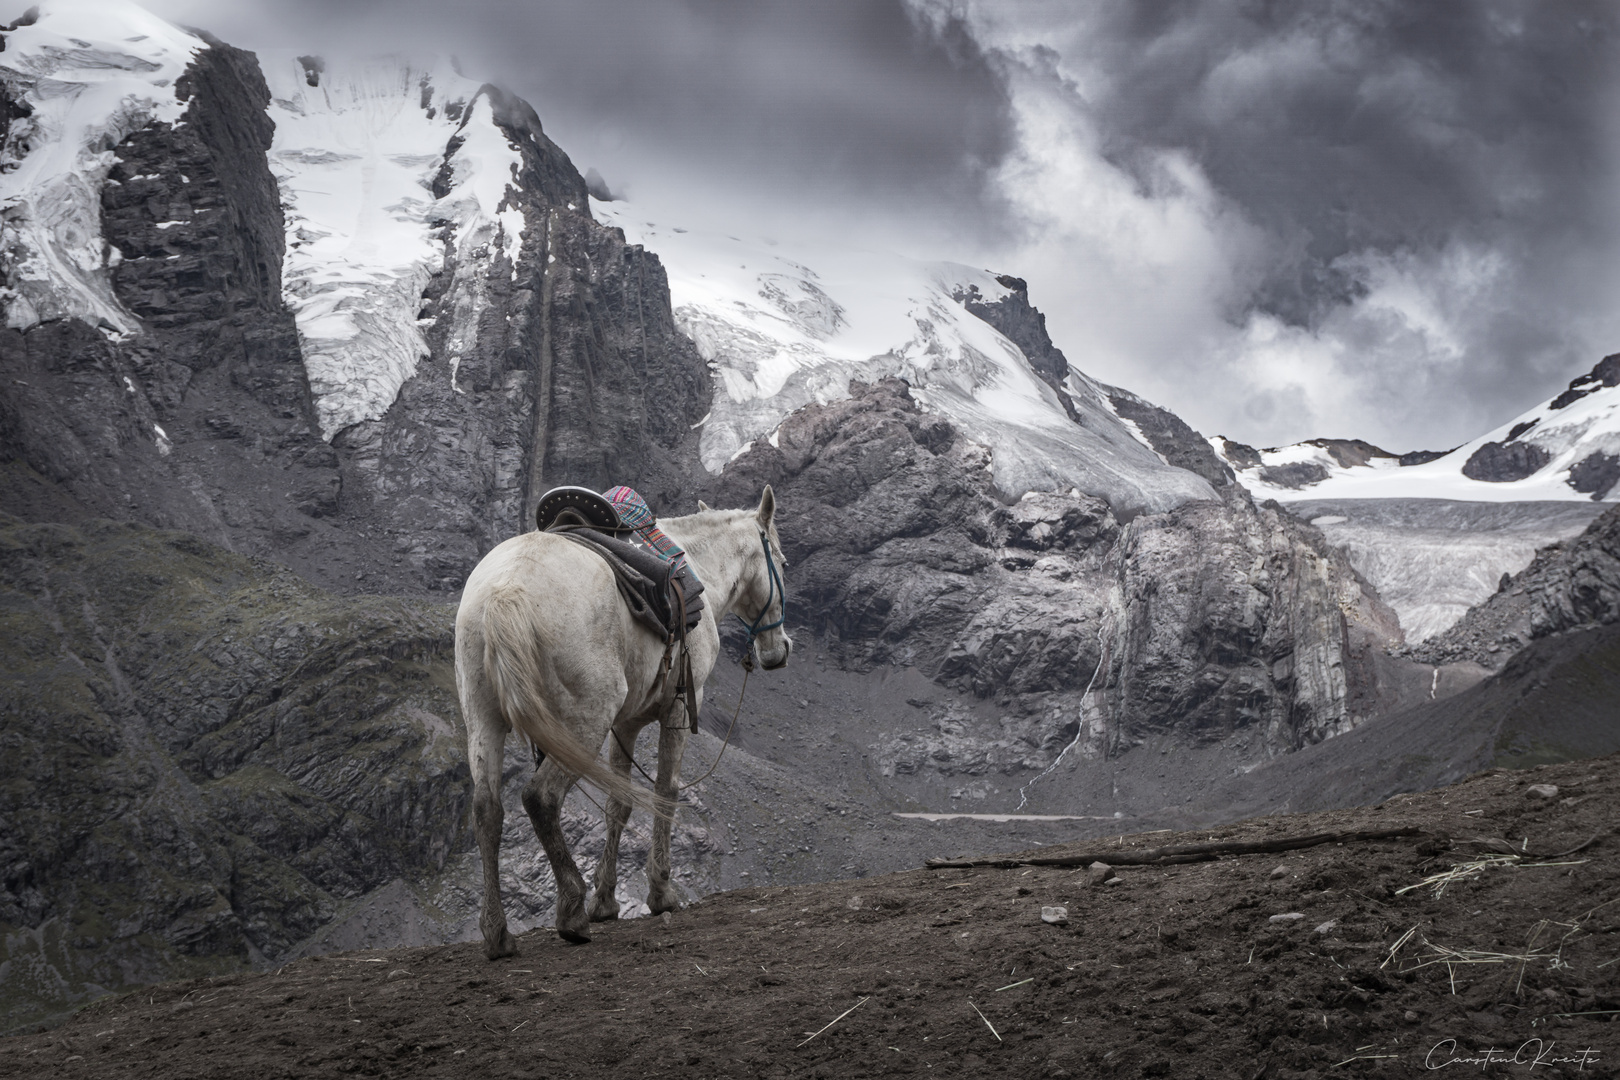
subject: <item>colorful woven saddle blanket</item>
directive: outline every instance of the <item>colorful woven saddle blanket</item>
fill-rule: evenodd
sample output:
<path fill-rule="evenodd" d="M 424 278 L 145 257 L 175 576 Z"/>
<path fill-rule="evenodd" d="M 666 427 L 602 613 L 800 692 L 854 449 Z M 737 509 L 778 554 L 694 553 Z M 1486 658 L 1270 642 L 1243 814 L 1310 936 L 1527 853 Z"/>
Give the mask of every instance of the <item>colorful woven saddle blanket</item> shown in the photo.
<path fill-rule="evenodd" d="M 684 551 L 660 529 L 650 508 L 634 490 L 620 485 L 603 495 L 582 487 L 554 488 L 541 498 L 536 514 L 537 527 L 588 547 L 605 560 L 614 573 L 617 587 L 634 617 L 666 642 L 694 627 L 702 617 L 704 587 L 686 559 Z"/>
<path fill-rule="evenodd" d="M 621 523 L 634 531 L 635 537 L 662 558 L 673 563 L 678 569 L 687 567 L 687 560 L 683 549 L 657 526 L 657 519 L 648 505 L 638 493 L 629 487 L 620 485 L 603 492 L 603 496 L 614 508 Z"/>

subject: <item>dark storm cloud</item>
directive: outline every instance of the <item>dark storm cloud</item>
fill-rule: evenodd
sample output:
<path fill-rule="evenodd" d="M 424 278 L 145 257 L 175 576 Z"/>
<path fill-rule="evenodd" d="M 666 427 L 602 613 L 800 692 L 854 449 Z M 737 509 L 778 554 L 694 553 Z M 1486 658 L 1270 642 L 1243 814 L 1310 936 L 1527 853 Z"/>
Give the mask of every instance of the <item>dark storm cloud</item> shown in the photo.
<path fill-rule="evenodd" d="M 1293 426 L 1355 427 L 1405 446 L 1459 442 L 1514 416 L 1620 346 L 1614 294 L 1620 287 L 1620 123 L 1620 4 L 1532 0 L 1416 4 L 1402 0 L 1110 0 L 1078 8 L 1038 2 L 987 8 L 978 31 L 1033 80 L 1055 55 L 1106 160 L 1135 179 L 1143 199 L 1173 208 L 1178 180 L 1164 171 L 1166 160 L 1190 161 L 1225 206 L 1255 227 L 1260 243 L 1222 241 L 1231 259 L 1226 289 L 1210 289 L 1221 319 L 1246 336 L 1227 341 L 1228 375 L 1264 370 L 1273 383 L 1244 389 L 1251 401 L 1288 384 L 1287 355 L 1312 407 L 1294 412 Z M 1209 361 L 1150 354 L 1137 360 L 1180 372 L 1179 381 L 1159 378 L 1168 399 Z M 1268 439 L 1241 411 L 1228 405 L 1223 422 Z M 1209 414 L 1197 397 L 1167 404 Z"/>
<path fill-rule="evenodd" d="M 289 39 L 302 28 L 344 51 L 454 51 L 467 75 L 500 82 L 529 99 L 563 146 L 585 167 L 601 163 L 609 186 L 634 185 L 637 178 L 612 175 L 598 157 L 619 157 L 621 171 L 661 161 L 733 178 L 738 187 L 770 185 L 788 200 L 807 191 L 819 198 L 920 199 L 964 210 L 989 197 L 985 179 L 1011 145 L 1008 93 L 997 73 L 958 18 L 918 19 L 901 0 L 849 0 L 809 4 L 783 0 L 610 0 L 557 4 L 480 0 L 458 3 L 368 0 L 297 0 L 277 6 L 277 19 Z M 256 18 L 256 4 L 220 11 L 223 20 Z M 261 23 L 242 32 L 262 38 Z"/>
<path fill-rule="evenodd" d="M 1592 226 L 1610 227 L 1615 212 L 1610 117 L 1617 53 L 1615 4 L 1522 2 L 1413 4 L 1407 2 L 1294 4 L 1160 0 L 1108 6 L 1095 55 L 1109 75 L 1107 100 L 1096 103 L 1111 153 L 1127 164 L 1144 144 L 1188 149 L 1218 188 L 1284 243 L 1286 255 L 1272 268 L 1255 302 L 1292 322 L 1302 323 L 1355 295 L 1359 282 L 1337 261 L 1355 252 L 1435 249 L 1450 241 L 1519 244 L 1537 254 L 1579 245 Z"/>

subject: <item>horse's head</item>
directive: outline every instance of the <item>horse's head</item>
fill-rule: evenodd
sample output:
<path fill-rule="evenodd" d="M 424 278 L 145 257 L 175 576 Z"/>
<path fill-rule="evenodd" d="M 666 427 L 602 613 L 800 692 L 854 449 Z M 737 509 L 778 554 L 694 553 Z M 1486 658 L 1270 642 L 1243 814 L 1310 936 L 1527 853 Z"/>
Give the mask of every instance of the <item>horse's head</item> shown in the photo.
<path fill-rule="evenodd" d="M 744 615 L 758 659 L 765 669 L 775 669 L 786 665 L 792 650 L 792 642 L 785 630 L 785 587 L 782 573 L 786 564 L 774 521 L 775 503 L 773 490 L 767 485 L 752 523 L 758 527 L 759 543 L 752 551 L 743 576 L 743 592 L 739 606 L 746 611 L 758 613 L 752 616 Z"/>

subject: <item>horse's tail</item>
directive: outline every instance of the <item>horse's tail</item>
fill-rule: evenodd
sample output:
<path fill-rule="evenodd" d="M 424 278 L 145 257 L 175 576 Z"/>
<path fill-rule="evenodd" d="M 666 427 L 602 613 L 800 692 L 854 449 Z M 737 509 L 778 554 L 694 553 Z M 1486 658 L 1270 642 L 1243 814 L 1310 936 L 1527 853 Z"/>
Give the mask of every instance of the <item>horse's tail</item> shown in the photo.
<path fill-rule="evenodd" d="M 529 615 L 533 604 L 521 590 L 496 587 L 486 599 L 483 618 L 485 671 L 505 720 L 561 766 L 625 802 L 659 813 L 672 813 L 673 804 L 606 768 L 593 751 L 585 747 L 549 709 L 539 692 L 542 679 L 535 659 L 536 629 Z"/>

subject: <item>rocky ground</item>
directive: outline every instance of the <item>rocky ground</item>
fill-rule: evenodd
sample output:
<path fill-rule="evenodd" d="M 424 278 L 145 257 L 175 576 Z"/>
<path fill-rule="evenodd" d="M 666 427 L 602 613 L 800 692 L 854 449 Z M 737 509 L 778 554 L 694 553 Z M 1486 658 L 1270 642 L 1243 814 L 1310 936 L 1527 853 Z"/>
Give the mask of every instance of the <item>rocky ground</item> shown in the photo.
<path fill-rule="evenodd" d="M 672 916 L 603 925 L 591 945 L 570 947 L 543 929 L 523 936 L 519 957 L 490 963 L 473 944 L 371 951 L 305 958 L 275 970 L 165 984 L 96 1003 L 59 1028 L 0 1040 L 0 1077 L 601 1076 L 634 1067 L 693 1077 L 935 1075 L 1262 1077 L 1397 1075 L 1451 1065 L 1486 1075 L 1612 1076 L 1620 1049 L 1620 877 L 1612 808 L 1620 794 L 1620 757 L 1519 771 L 1492 769 L 1454 786 L 1351 811 L 1259 818 L 1211 831 L 1127 835 L 1039 849 L 1033 855 L 1126 852 L 1182 842 L 1284 838 L 1327 830 L 1420 829 L 1416 835 L 1174 865 L 1117 866 L 1110 884 L 1076 866 L 923 870 L 786 888 L 741 888 L 712 896 Z M 1044 908 L 1065 907 L 1066 922 L 1043 922 Z"/>

